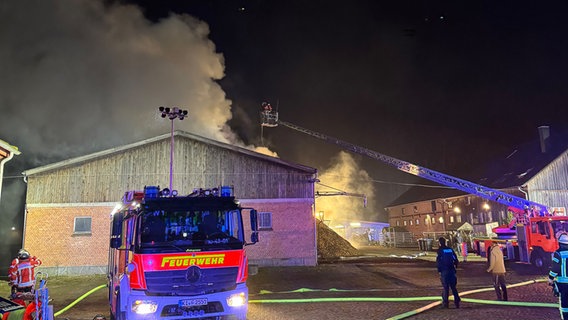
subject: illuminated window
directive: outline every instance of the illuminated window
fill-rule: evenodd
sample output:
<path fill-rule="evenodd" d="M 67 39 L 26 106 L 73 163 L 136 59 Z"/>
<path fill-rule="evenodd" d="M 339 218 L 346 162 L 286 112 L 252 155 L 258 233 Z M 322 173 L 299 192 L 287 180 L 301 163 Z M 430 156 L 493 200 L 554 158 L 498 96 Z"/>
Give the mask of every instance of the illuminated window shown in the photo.
<path fill-rule="evenodd" d="M 454 223 L 454 216 L 450 216 L 450 223 Z"/>
<path fill-rule="evenodd" d="M 409 220 L 409 225 L 412 226 L 413 225 L 413 221 L 411 220 Z"/>
<path fill-rule="evenodd" d="M 436 220 L 435 217 L 432 217 L 431 219 L 431 223 L 434 224 L 436 224 Z"/>
<path fill-rule="evenodd" d="M 415 222 L 416 225 L 419 225 L 420 221 L 419 219 L 416 219 Z"/>
<path fill-rule="evenodd" d="M 461 223 L 462 221 L 461 215 L 457 215 L 456 218 L 457 223 Z"/>
<path fill-rule="evenodd" d="M 396 222 L 397 227 L 398 226 L 400 226 L 400 222 L 398 219 Z"/>
<path fill-rule="evenodd" d="M 91 217 L 75 217 L 74 222 L 74 229 L 73 229 L 75 234 L 91 234 L 92 230 L 91 229 Z"/>
<path fill-rule="evenodd" d="M 428 224 L 429 220 L 429 219 L 427 216 L 424 220 L 425 224 Z"/>
<path fill-rule="evenodd" d="M 439 219 L 439 223 L 444 223 L 444 218 L 443 217 L 439 217 L 438 221 Z"/>
<path fill-rule="evenodd" d="M 258 222 L 259 230 L 272 230 L 272 213 L 270 212 L 258 212 Z"/>
<path fill-rule="evenodd" d="M 405 219 L 403 222 L 404 227 L 405 226 L 407 226 L 407 222 Z"/>

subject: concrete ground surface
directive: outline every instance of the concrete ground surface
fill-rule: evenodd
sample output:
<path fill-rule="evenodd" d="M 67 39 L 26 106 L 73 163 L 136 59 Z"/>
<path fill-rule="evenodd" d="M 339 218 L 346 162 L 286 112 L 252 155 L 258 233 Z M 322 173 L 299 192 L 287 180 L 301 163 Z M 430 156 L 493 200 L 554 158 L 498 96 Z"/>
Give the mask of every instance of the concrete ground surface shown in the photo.
<path fill-rule="evenodd" d="M 435 252 L 425 253 L 410 249 L 399 249 L 375 247 L 360 248 L 367 256 L 324 263 L 312 268 L 261 268 L 258 274 L 251 277 L 249 283 L 251 304 L 248 319 L 387 319 L 399 316 L 438 301 L 442 290 L 435 264 Z M 450 309 L 443 309 L 437 306 L 412 316 L 407 319 L 466 319 L 470 320 L 483 319 L 560 319 L 557 299 L 546 282 L 538 282 L 508 289 L 509 303 L 497 304 L 486 304 L 463 301 L 459 310 L 450 303 Z M 477 299 L 497 303 L 490 276 L 486 271 L 486 259 L 469 254 L 467 263 L 461 262 L 458 271 L 458 290 L 463 293 L 487 287 L 487 291 L 462 295 L 463 299 Z M 535 269 L 529 265 L 511 262 L 507 262 L 507 284 L 523 283 L 545 278 L 544 273 Z M 310 302 L 320 298 L 348 298 L 351 297 L 374 297 L 385 298 L 430 297 L 438 300 L 395 302 Z M 308 302 L 287 303 L 259 303 L 270 299 L 304 299 Z M 549 304 L 555 307 L 522 306 L 534 302 Z M 289 292 L 301 288 L 316 289 L 323 291 L 307 292 Z M 328 291 L 331 289 L 354 290 L 352 291 Z"/>
<path fill-rule="evenodd" d="M 248 283 L 250 300 L 248 320 L 280 319 L 387 319 L 398 316 L 440 301 L 441 286 L 435 264 L 435 252 L 425 254 L 416 250 L 375 247 L 360 248 L 365 255 L 361 257 L 322 262 L 317 267 L 282 267 L 260 268 L 257 274 L 249 277 Z M 449 309 L 442 309 L 438 306 L 412 316 L 407 319 L 438 319 L 497 320 L 560 319 L 557 299 L 552 295 L 551 288 L 545 283 L 532 281 L 544 278 L 544 274 L 525 264 L 508 262 L 507 281 L 509 285 L 530 281 L 530 284 L 508 289 L 510 305 L 498 305 L 474 303 L 465 299 L 476 299 L 495 302 L 496 296 L 492 287 L 490 275 L 486 273 L 485 259 L 470 255 L 467 263 L 461 263 L 458 269 L 458 289 L 461 293 L 488 287 L 488 291 L 464 295 L 460 310 L 451 305 Z M 70 279 L 51 277 L 50 293 L 56 313 L 67 306 L 83 293 L 104 282 L 104 275 L 85 279 Z M 56 319 L 80 320 L 91 319 L 99 312 L 108 318 L 108 290 L 104 288 L 88 296 L 60 315 Z M 349 299 L 376 298 L 404 298 L 408 297 L 427 297 L 432 300 L 399 302 L 353 301 Z M 525 304 L 535 302 L 549 304 L 554 307 L 533 307 Z M 4 297 L 9 290 L 7 285 L 0 292 Z"/>

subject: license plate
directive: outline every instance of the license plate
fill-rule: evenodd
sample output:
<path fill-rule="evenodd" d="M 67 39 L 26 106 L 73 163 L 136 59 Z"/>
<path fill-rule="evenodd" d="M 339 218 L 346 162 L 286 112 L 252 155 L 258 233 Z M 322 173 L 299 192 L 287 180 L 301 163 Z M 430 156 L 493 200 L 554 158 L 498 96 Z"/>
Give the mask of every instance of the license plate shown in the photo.
<path fill-rule="evenodd" d="M 207 305 L 208 301 L 207 298 L 199 298 L 195 299 L 189 299 L 179 300 L 179 306 L 182 307 L 189 307 L 198 306 Z"/>

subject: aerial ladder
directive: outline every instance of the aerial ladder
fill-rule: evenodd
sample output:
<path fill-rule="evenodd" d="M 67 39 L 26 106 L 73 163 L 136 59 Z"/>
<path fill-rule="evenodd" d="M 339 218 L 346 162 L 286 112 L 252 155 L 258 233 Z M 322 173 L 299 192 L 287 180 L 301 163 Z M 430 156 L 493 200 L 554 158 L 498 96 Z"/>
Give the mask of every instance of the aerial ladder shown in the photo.
<path fill-rule="evenodd" d="M 477 239 L 475 243 L 475 251 L 481 255 L 486 254 L 485 249 L 490 247 L 491 243 L 497 242 L 504 252 L 506 259 L 531 263 L 540 269 L 546 271 L 551 261 L 551 254 L 559 247 L 555 235 L 561 232 L 568 232 L 568 217 L 554 214 L 545 205 L 512 195 L 465 180 L 394 158 L 360 146 L 283 121 L 279 120 L 277 110 L 273 110 L 269 104 L 264 104 L 261 113 L 261 127 L 274 127 L 281 125 L 338 146 L 346 150 L 378 160 L 399 170 L 479 197 L 505 205 L 515 213 L 515 217 L 509 226 L 494 228 L 497 238 Z"/>
<path fill-rule="evenodd" d="M 294 124 L 283 121 L 278 118 L 278 111 L 273 109 L 269 103 L 263 102 L 260 113 L 261 127 L 274 127 L 281 125 L 306 134 L 332 144 L 337 145 L 346 150 L 378 160 L 399 170 L 437 183 L 442 185 L 451 187 L 465 192 L 474 195 L 503 204 L 515 209 L 516 212 L 523 212 L 527 210 L 535 212 L 539 215 L 547 215 L 549 212 L 547 206 L 494 189 L 490 188 L 465 180 L 458 178 L 392 157 L 380 153 L 330 136 L 307 129 Z"/>

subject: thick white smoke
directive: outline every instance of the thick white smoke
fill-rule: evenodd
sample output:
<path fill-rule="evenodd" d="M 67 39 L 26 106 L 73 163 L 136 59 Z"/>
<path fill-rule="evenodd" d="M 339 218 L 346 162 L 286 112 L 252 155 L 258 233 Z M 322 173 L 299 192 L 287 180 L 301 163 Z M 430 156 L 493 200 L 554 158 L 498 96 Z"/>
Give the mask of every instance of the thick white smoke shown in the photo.
<path fill-rule="evenodd" d="M 321 184 L 316 187 L 316 191 L 325 192 L 337 192 L 342 191 L 353 195 L 342 195 L 318 197 L 316 201 L 316 212 L 323 212 L 324 216 L 324 220 L 336 221 L 341 223 L 345 221 L 368 221 L 374 219 L 377 213 L 373 200 L 375 193 L 375 189 L 372 180 L 367 172 L 361 168 L 353 156 L 349 153 L 342 151 L 332 159 L 330 167 L 322 172 L 319 176 Z M 364 199 L 355 195 L 359 194 L 367 196 L 367 208 L 364 207 Z"/>
<path fill-rule="evenodd" d="M 215 46 L 209 39 L 209 28 L 207 24 L 187 15 L 173 15 L 156 23 L 149 22 L 137 6 L 104 5 L 103 1 L 83 0 L 11 0 L 0 4 L 0 71 L 0 109 L 2 122 L 0 137 L 19 147 L 27 163 L 40 166 L 46 161 L 60 160 L 140 140 L 169 132 L 171 121 L 159 117 L 157 110 L 158 106 L 178 106 L 189 111 L 189 117 L 182 121 L 175 120 L 175 128 L 224 142 L 242 144 L 226 124 L 231 118 L 231 102 L 216 81 L 224 77 L 224 61 L 221 53 L 216 52 Z"/>

